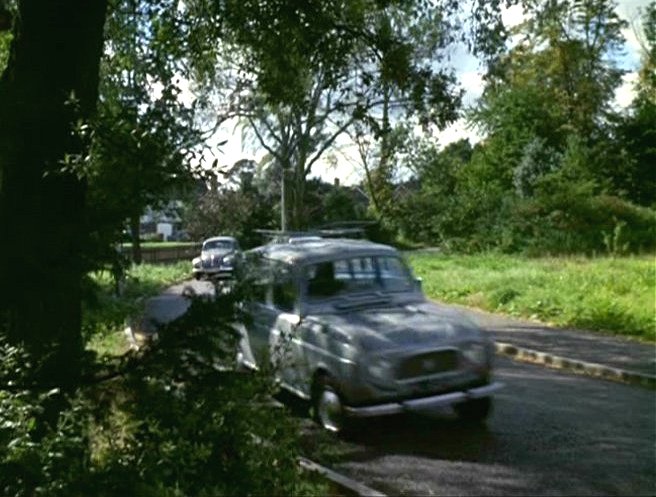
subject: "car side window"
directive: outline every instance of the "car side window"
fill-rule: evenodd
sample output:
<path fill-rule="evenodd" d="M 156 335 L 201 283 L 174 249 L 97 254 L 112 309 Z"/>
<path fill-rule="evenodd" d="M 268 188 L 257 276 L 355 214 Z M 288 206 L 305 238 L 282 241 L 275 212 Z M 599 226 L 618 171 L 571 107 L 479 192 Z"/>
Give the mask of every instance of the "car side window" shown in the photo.
<path fill-rule="evenodd" d="M 268 292 L 272 282 L 272 273 L 271 264 L 268 260 L 263 258 L 258 254 L 247 254 L 244 264 L 242 277 L 245 282 L 249 283 L 248 288 L 247 299 L 252 302 L 266 304 L 268 299 Z"/>
<path fill-rule="evenodd" d="M 306 272 L 309 278 L 308 285 L 308 295 L 311 297 L 327 297 L 335 295 L 344 288 L 344 283 L 340 280 L 339 275 L 340 267 L 335 267 L 338 265 L 329 261 L 310 266 Z"/>
<path fill-rule="evenodd" d="M 297 289 L 298 286 L 294 279 L 289 267 L 284 264 L 276 264 L 273 268 L 272 302 L 275 307 L 284 312 L 293 312 L 298 292 Z"/>
<path fill-rule="evenodd" d="M 293 312 L 297 293 L 296 286 L 292 280 L 283 281 L 274 283 L 273 288 L 273 305 L 284 312 Z"/>
<path fill-rule="evenodd" d="M 267 291 L 269 286 L 267 281 L 261 282 L 255 282 L 252 287 L 252 300 L 257 303 L 267 303 Z"/>

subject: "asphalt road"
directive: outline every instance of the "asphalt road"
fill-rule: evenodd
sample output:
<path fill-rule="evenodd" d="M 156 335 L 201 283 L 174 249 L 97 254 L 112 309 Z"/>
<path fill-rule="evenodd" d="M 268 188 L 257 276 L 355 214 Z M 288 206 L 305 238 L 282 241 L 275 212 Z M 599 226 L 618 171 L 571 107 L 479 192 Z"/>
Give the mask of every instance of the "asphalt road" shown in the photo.
<path fill-rule="evenodd" d="M 496 397 L 495 411 L 484 427 L 473 428 L 460 425 L 448 410 L 428 416 L 408 415 L 370 421 L 360 427 L 356 435 L 344 440 L 322 433 L 305 418 L 303 441 L 307 456 L 388 495 L 656 495 L 656 398 L 653 391 L 560 372 L 498 358 L 496 377 L 507 385 Z"/>
<path fill-rule="evenodd" d="M 581 495 L 656 495 L 656 394 L 650 390 L 567 373 L 497 357 L 496 378 L 507 385 L 496 397 L 495 411 L 484 427 L 467 427 L 457 422 L 449 410 L 424 416 L 410 415 L 371 420 L 359 425 L 359 432 L 347 439 L 341 439 L 319 430 L 305 415 L 306 405 L 286 398 L 287 404 L 301 419 L 304 455 L 388 495 L 556 495 L 560 496 Z M 152 303 L 153 312 L 165 307 L 169 319 L 186 311 L 186 304 L 177 302 L 186 285 L 178 285 Z M 190 285 L 196 293 L 211 293 L 211 286 L 204 282 L 195 282 Z M 498 328 L 504 332 L 524 333 L 524 329 L 511 329 L 506 326 Z M 570 348 L 574 350 L 589 349 L 577 343 Z M 608 356 L 623 359 L 612 351 Z"/>

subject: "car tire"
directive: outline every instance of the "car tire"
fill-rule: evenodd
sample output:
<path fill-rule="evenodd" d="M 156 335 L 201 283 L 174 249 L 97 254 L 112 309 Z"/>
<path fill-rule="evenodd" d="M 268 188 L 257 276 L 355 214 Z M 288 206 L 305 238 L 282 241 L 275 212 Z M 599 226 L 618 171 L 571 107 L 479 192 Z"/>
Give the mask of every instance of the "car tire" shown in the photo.
<path fill-rule="evenodd" d="M 312 416 L 317 423 L 324 429 L 336 433 L 343 433 L 347 431 L 348 425 L 344 412 L 342 398 L 335 386 L 334 382 L 330 376 L 326 374 L 320 374 L 315 379 L 313 384 L 311 400 L 312 408 Z"/>
<path fill-rule="evenodd" d="M 479 423 L 484 422 L 491 412 L 492 410 L 492 400 L 489 396 L 484 398 L 476 399 L 454 405 L 454 409 L 460 420 L 470 423 Z"/>

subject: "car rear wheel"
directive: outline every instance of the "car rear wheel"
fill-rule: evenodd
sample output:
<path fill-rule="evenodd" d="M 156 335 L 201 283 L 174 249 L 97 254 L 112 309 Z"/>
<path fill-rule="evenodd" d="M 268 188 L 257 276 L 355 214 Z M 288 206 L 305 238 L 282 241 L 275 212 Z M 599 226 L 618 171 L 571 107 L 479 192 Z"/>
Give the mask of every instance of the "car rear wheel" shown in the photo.
<path fill-rule="evenodd" d="M 335 433 L 342 432 L 345 428 L 345 421 L 344 410 L 341 397 L 334 386 L 331 378 L 326 375 L 320 375 L 315 379 L 312 396 L 312 404 L 313 416 L 315 420 L 322 428 Z"/>
<path fill-rule="evenodd" d="M 454 409 L 461 420 L 467 422 L 483 422 L 489 415 L 492 409 L 492 400 L 489 396 L 484 398 L 476 399 L 455 405 Z"/>

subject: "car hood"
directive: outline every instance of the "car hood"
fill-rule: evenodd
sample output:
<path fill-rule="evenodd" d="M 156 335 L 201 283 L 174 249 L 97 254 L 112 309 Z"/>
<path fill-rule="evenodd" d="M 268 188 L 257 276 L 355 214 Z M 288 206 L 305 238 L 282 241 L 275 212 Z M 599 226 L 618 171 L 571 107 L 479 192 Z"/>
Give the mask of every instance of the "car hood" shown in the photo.
<path fill-rule="evenodd" d="M 201 254 L 201 258 L 206 259 L 214 257 L 214 258 L 219 257 L 223 257 L 230 254 L 235 251 L 233 250 L 235 249 L 212 249 L 208 250 L 204 250 Z"/>
<path fill-rule="evenodd" d="M 476 324 L 456 309 L 429 302 L 381 308 L 371 308 L 336 314 L 324 314 L 319 317 L 323 323 L 345 335 L 353 342 L 358 342 L 366 351 L 379 351 L 413 347 L 420 348 L 454 344 L 465 341 L 485 339 L 482 332 Z"/>

